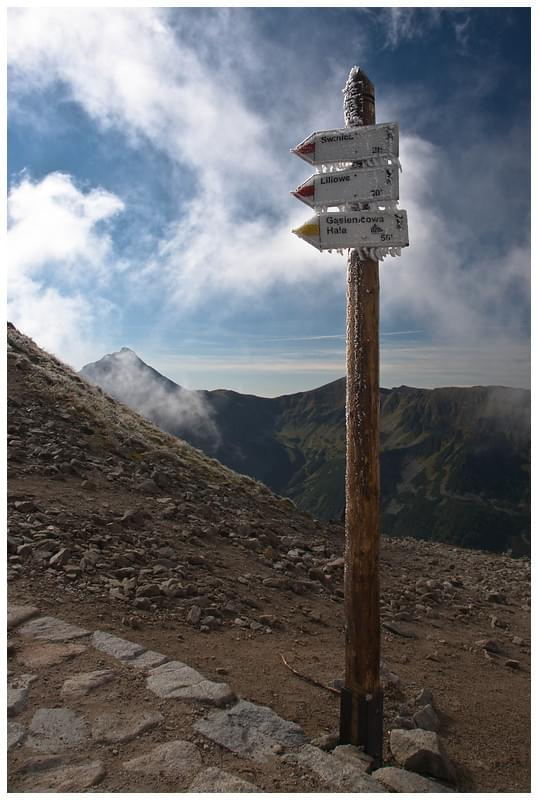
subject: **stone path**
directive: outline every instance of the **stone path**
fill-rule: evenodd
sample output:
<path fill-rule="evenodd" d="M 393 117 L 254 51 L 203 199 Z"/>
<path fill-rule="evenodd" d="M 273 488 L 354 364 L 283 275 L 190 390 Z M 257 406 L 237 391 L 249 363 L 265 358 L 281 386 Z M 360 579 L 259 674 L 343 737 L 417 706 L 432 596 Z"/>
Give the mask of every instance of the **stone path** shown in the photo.
<path fill-rule="evenodd" d="M 238 792 L 292 791 L 380 792 L 395 791 L 444 792 L 452 790 L 431 779 L 431 775 L 452 779 L 451 768 L 433 732 L 421 731 L 420 748 L 428 750 L 431 769 L 429 778 L 391 765 L 371 773 L 371 758 L 350 745 L 335 747 L 330 754 L 310 743 L 299 725 L 282 718 L 271 709 L 237 697 L 226 683 L 213 682 L 189 665 L 100 630 L 90 631 L 51 616 L 39 616 L 39 609 L 27 606 L 11 606 L 8 610 L 11 653 L 8 668 L 8 728 L 7 732 L 9 792 L 93 792 L 111 791 Z M 413 731 L 401 731 L 392 734 L 406 764 L 421 764 L 413 749 Z"/>

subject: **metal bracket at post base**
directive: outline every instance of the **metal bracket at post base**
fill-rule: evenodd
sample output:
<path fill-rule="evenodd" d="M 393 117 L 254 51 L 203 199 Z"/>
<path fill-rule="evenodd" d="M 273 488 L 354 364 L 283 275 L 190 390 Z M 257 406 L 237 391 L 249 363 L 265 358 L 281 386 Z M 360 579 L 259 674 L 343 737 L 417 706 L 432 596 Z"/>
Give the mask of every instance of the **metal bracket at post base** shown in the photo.
<path fill-rule="evenodd" d="M 350 689 L 342 688 L 340 694 L 340 744 L 351 744 L 363 747 L 365 752 L 374 759 L 373 769 L 381 768 L 383 761 L 383 692 L 379 690 L 372 694 L 354 695 Z"/>

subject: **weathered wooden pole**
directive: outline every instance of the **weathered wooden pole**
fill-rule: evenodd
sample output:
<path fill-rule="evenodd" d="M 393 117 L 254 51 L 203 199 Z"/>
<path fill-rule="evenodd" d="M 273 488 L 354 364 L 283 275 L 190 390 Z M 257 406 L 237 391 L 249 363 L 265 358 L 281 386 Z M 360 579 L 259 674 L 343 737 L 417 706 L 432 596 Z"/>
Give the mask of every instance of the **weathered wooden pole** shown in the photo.
<path fill-rule="evenodd" d="M 360 259 L 357 250 L 350 250 L 348 258 L 347 299 L 346 484 L 344 603 L 345 607 L 345 687 L 341 693 L 340 742 L 362 746 L 378 765 L 383 761 L 383 698 L 379 675 L 380 665 L 379 551 L 379 268 L 377 259 Z M 362 70 L 353 67 L 344 90 L 345 127 L 375 124 L 375 103 L 374 86 Z"/>

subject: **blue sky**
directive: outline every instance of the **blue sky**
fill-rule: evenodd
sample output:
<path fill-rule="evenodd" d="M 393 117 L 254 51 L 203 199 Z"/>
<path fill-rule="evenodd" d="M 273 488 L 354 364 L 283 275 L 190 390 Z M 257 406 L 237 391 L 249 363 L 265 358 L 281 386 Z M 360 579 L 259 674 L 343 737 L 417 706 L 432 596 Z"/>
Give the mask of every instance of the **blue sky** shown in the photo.
<path fill-rule="evenodd" d="M 345 374 L 345 256 L 318 252 L 290 232 L 310 216 L 309 209 L 288 194 L 313 171 L 288 150 L 313 131 L 343 126 L 342 90 L 351 67 L 361 65 L 376 86 L 376 120 L 400 122 L 400 206 L 408 211 L 410 244 L 401 257 L 381 262 L 381 384 L 426 386 L 491 384 L 530 385 L 530 8 L 400 8 L 95 8 L 82 9 L 12 8 L 8 15 L 8 318 L 42 346 L 77 368 L 123 346 L 130 346 L 147 362 L 187 388 L 224 388 L 270 396 L 313 388 Z"/>

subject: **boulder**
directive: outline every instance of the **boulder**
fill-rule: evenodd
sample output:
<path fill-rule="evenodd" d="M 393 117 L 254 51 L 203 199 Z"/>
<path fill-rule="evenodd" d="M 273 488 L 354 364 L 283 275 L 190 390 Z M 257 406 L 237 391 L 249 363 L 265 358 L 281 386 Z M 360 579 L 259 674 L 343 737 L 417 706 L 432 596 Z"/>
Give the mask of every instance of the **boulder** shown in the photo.
<path fill-rule="evenodd" d="M 224 793 L 259 793 L 259 788 L 253 784 L 242 779 L 237 776 L 215 767 L 209 767 L 200 773 L 189 787 L 187 791 L 190 793 L 194 792 L 199 793 L 219 792 Z"/>
<path fill-rule="evenodd" d="M 215 712 L 195 723 L 194 728 L 212 741 L 241 756 L 263 762 L 269 760 L 281 751 L 283 746 L 294 746 L 305 742 L 306 738 L 300 726 L 282 718 L 271 709 L 245 700 L 241 700 L 229 709 Z"/>
<path fill-rule="evenodd" d="M 372 777 L 383 784 L 391 791 L 403 793 L 413 793 L 417 792 L 426 793 L 442 793 L 453 792 L 453 790 L 439 783 L 407 770 L 393 767 L 383 767 L 372 773 Z"/>
<path fill-rule="evenodd" d="M 393 729 L 390 734 L 390 749 L 397 763 L 406 769 L 431 776 L 451 782 L 455 782 L 455 769 L 445 752 L 441 742 L 435 732 L 418 729 L 413 730 Z"/>

